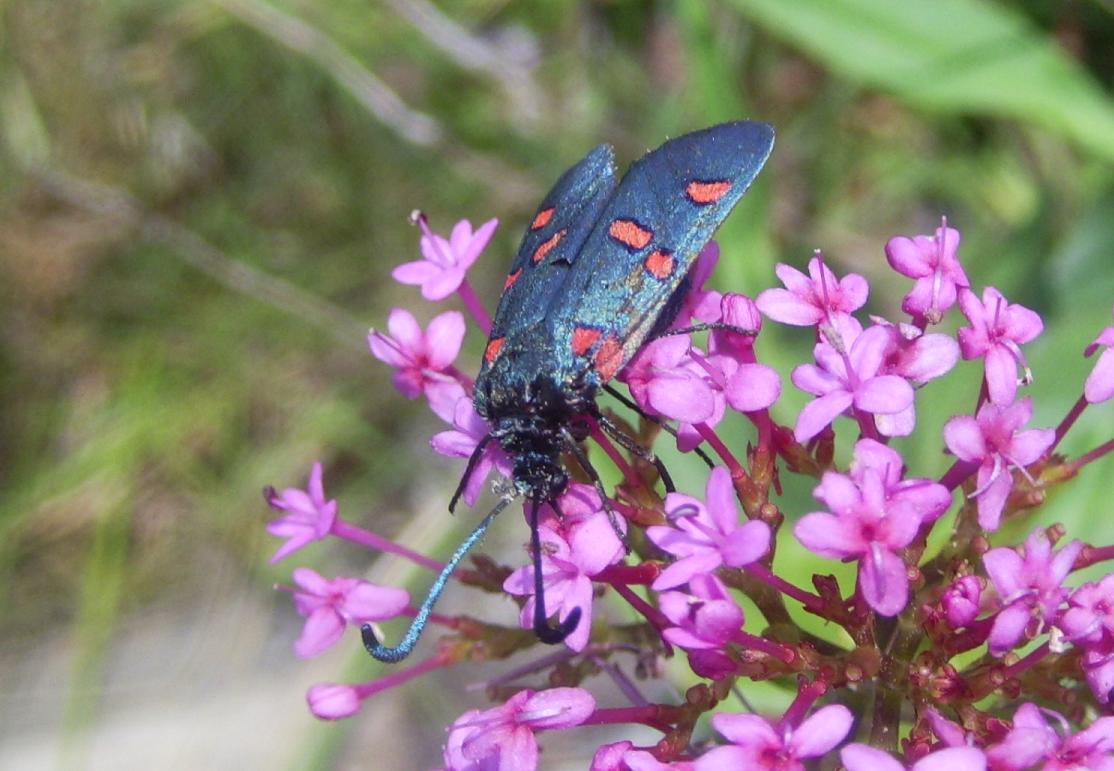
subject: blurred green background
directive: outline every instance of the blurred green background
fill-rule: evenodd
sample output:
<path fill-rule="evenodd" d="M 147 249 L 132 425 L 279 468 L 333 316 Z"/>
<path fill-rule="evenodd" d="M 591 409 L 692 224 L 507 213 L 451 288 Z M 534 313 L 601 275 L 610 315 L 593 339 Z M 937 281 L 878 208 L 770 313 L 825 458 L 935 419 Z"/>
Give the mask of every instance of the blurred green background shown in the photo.
<path fill-rule="evenodd" d="M 366 354 L 365 331 L 401 303 L 426 319 L 438 311 L 389 279 L 390 268 L 418 254 L 408 212 L 420 206 L 443 233 L 460 217 L 504 223 L 472 279 L 492 306 L 521 227 L 552 180 L 594 144 L 612 141 L 624 165 L 669 136 L 741 116 L 774 123 L 778 146 L 759 182 L 722 231 L 718 285 L 754 294 L 771 284 L 778 259 L 801 266 L 818 246 L 838 271 L 856 270 L 872 279 L 872 311 L 893 317 L 909 281 L 887 273 L 881 249 L 890 235 L 930 232 L 943 213 L 965 234 L 961 254 L 975 284 L 990 283 L 1045 315 L 1047 334 L 1031 347 L 1038 425 L 1054 425 L 1074 401 L 1090 365 L 1079 354 L 1110 317 L 1114 289 L 1114 5 L 1109 0 L 994 2 L 975 0 L 599 0 L 587 2 L 281 0 L 8 0 L 0 5 L 0 471 L 0 768 L 427 768 L 438 764 L 444 724 L 484 700 L 463 685 L 483 678 L 475 671 L 446 674 L 385 695 L 341 726 L 316 723 L 304 709 L 303 690 L 314 681 L 366 678 L 377 670 L 359 654 L 355 635 L 320 661 L 298 662 L 289 648 L 301 625 L 286 595 L 270 591 L 298 563 L 332 574 L 367 571 L 368 557 L 351 547 L 322 544 L 271 568 L 262 485 L 301 486 L 314 459 L 325 462 L 326 489 L 347 517 L 442 557 L 476 515 L 443 513 L 460 466 L 432 456 L 425 442 L 441 426 L 423 407 L 394 394 L 387 369 Z M 903 445 L 916 472 L 930 476 L 945 467 L 934 425 L 974 404 L 979 369 L 965 364 L 953 385 L 922 394 L 920 440 Z M 1068 522 L 1073 534 L 1109 542 L 1113 529 L 1107 459 L 1043 510 L 1041 520 Z M 808 353 L 807 335 L 769 329 L 759 350 L 785 373 Z M 603 735 L 587 732 L 547 751 L 547 767 L 580 768 Z M 1110 405 L 1092 411 L 1063 448 L 1077 454 L 1111 435 Z M 787 512 L 808 511 L 808 485 L 787 493 Z M 378 580 L 408 580 L 398 564 L 376 564 Z M 805 400 L 787 386 L 783 421 Z M 511 524 L 501 534 L 513 555 L 523 536 Z M 465 350 L 474 362 L 484 342 L 472 332 Z M 698 476 L 682 473 L 683 487 L 700 492 Z"/>

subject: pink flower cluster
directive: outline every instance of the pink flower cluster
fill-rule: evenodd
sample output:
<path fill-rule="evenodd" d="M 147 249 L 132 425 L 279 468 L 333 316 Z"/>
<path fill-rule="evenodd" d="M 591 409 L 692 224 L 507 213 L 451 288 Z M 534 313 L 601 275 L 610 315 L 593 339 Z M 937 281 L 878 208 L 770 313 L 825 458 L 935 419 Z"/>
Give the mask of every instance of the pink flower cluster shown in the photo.
<path fill-rule="evenodd" d="M 448 729 L 442 750 L 445 769 L 528 771 L 540 765 L 539 733 L 594 725 L 650 727 L 662 737 L 646 747 L 619 739 L 594 750 L 594 771 L 802 769 L 818 761 L 852 771 L 935 770 L 1114 769 L 1114 717 L 1106 717 L 1114 690 L 1114 574 L 1087 583 L 1072 579 L 1077 570 L 1114 558 L 1114 546 L 1065 539 L 1063 527 L 1032 528 L 1022 545 L 1001 543 L 999 527 L 1031 518 L 1050 491 L 1114 450 L 1114 438 L 1073 459 L 1054 451 L 1088 406 L 1114 398 L 1114 325 L 1101 331 L 1083 353 L 1098 357 L 1074 405 L 1056 428 L 1032 428 L 1034 377 L 1023 349 L 1043 332 L 1043 319 L 993 287 L 974 289 L 959 259 L 960 233 L 945 222 L 931 234 L 892 238 L 883 250 L 891 268 L 914 282 L 900 304 L 905 320 L 862 315 L 871 287 L 859 274 L 837 275 L 818 251 L 802 271 L 784 264 L 775 271 L 783 286 L 748 296 L 705 288 L 720 252 L 711 242 L 692 266 L 689 291 L 671 333 L 646 343 L 617 377 L 648 422 L 665 423 L 681 452 L 695 452 L 711 466 L 701 495 L 661 491 L 647 452 L 626 452 L 595 425 L 589 432 L 622 479 L 606 501 L 594 485 L 575 482 L 540 511 L 541 579 L 547 609 L 562 620 L 579 611 L 580 622 L 561 648 L 484 684 L 498 705 L 464 712 Z M 410 311 L 396 307 L 368 339 L 372 355 L 393 369 L 393 384 L 406 399 L 422 398 L 447 426 L 430 440 L 435 453 L 473 461 L 462 498 L 475 505 L 492 473 L 508 477 L 512 464 L 472 405 L 473 366 L 456 366 L 468 331 L 465 315 L 454 309 L 435 314 L 424 328 Z M 440 669 L 530 652 L 538 580 L 526 558 L 516 566 L 483 561 L 452 576 L 475 590 L 502 595 L 519 606 L 518 629 L 478 619 L 460 609 L 430 618 L 444 632 L 428 658 L 366 683 L 316 685 L 306 696 L 313 714 L 328 720 L 352 716 L 372 696 Z M 326 578 L 305 567 L 295 569 L 289 591 L 306 625 L 293 647 L 299 656 L 315 656 L 341 640 L 346 627 L 414 615 L 407 592 L 345 576 Z M 457 296 L 481 337 L 490 330 L 490 317 L 465 277 L 494 234 L 495 219 L 476 229 L 463 220 L 442 238 L 419 215 L 421 260 L 401 265 L 393 275 L 433 302 Z M 305 489 L 266 490 L 266 501 L 281 514 L 267 529 L 283 539 L 276 561 L 328 536 L 400 556 L 437 572 L 443 564 L 345 520 L 325 494 L 318 462 Z M 763 320 L 807 329 L 813 357 L 793 368 L 787 381 L 812 398 L 794 415 L 782 403 L 783 375 L 760 359 Z M 916 402 L 930 398 L 963 360 L 979 361 L 983 377 L 971 413 L 952 416 L 939 433 L 918 423 Z M 661 660 L 684 653 L 693 676 L 680 699 L 654 702 L 629 673 L 662 677 Z M 744 714 L 731 693 L 748 680 L 777 682 L 788 695 L 778 714 Z M 907 436 L 952 455 L 948 469 L 912 468 L 891 440 Z M 784 510 L 783 484 L 810 483 L 816 510 Z M 602 675 L 614 681 L 624 701 L 600 705 L 589 688 Z M 800 567 L 781 554 L 813 554 L 811 587 L 799 584 Z M 823 571 L 852 562 L 855 576 L 842 581 Z M 834 633 L 820 637 L 801 615 L 818 618 Z M 959 313 L 955 334 L 931 330 Z"/>

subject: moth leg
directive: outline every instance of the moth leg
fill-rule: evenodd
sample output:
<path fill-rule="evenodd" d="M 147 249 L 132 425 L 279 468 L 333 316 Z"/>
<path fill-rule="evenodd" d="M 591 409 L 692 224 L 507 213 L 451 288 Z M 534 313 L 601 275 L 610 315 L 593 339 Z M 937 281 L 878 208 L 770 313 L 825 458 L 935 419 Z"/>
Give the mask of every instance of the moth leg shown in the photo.
<path fill-rule="evenodd" d="M 753 337 L 757 335 L 758 331 L 753 329 L 749 329 L 721 322 L 708 322 L 681 328 L 668 329 L 654 335 L 648 342 L 662 338 L 706 331 L 719 330 L 729 331 L 744 335 Z"/>
<path fill-rule="evenodd" d="M 675 492 L 676 488 L 671 476 L 661 460 L 652 451 L 638 443 L 635 439 L 629 436 L 611 419 L 601 412 L 597 412 L 594 417 L 606 434 L 628 451 L 636 455 L 643 460 L 654 465 L 665 487 L 667 492 Z"/>
<path fill-rule="evenodd" d="M 455 508 L 475 468 L 487 445 L 492 439 L 491 435 L 487 434 L 478 442 L 467 463 L 466 468 L 451 498 L 448 507 L 449 513 L 454 513 Z"/>
<path fill-rule="evenodd" d="M 581 468 L 587 473 L 600 497 L 612 528 L 623 544 L 628 555 L 631 550 L 626 534 L 620 527 L 617 513 L 613 509 L 610 498 L 597 471 L 591 463 L 587 455 L 577 442 L 567 427 L 562 429 L 567 447 L 576 459 Z"/>
<path fill-rule="evenodd" d="M 659 417 L 646 413 L 632 400 L 610 385 L 605 383 L 603 389 L 625 406 L 635 412 L 641 417 L 655 424 L 676 439 L 678 435 L 677 430 Z M 715 464 L 702 448 L 698 446 L 691 450 L 710 468 L 714 468 Z"/>

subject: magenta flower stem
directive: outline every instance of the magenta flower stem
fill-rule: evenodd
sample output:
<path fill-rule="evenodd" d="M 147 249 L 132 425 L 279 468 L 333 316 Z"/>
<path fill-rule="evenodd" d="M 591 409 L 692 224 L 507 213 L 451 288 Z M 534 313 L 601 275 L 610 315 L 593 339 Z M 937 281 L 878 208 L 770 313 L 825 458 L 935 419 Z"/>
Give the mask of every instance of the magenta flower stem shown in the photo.
<path fill-rule="evenodd" d="M 774 424 L 770 417 L 768 410 L 744 413 L 747 417 L 757 429 L 757 447 L 761 450 L 773 450 L 773 442 Z"/>
<path fill-rule="evenodd" d="M 650 561 L 637 565 L 628 565 L 620 564 L 608 566 L 593 576 L 593 580 L 614 585 L 649 585 L 661 574 L 661 566 L 659 562 Z"/>
<path fill-rule="evenodd" d="M 872 415 L 855 408 L 853 411 L 860 428 L 861 433 L 861 437 L 872 439 L 878 441 L 885 442 L 878 432 Z"/>
<path fill-rule="evenodd" d="M 802 678 L 798 693 L 792 704 L 788 707 L 779 723 L 783 726 L 798 727 L 816 700 L 828 691 L 828 683 L 821 679 L 806 682 Z"/>
<path fill-rule="evenodd" d="M 745 571 L 761 581 L 801 603 L 806 609 L 823 616 L 824 602 L 820 597 L 797 587 L 776 575 L 766 567 L 758 563 L 752 563 L 743 567 Z"/>
<path fill-rule="evenodd" d="M 420 662 L 411 667 L 395 670 L 387 676 L 365 683 L 354 686 L 358 696 L 362 699 L 398 686 L 437 669 L 448 666 L 452 663 L 448 658 L 436 653 L 435 655 Z"/>
<path fill-rule="evenodd" d="M 1050 644 L 1047 641 L 1027 655 L 1011 665 L 1004 667 L 1001 671 L 1003 676 L 1009 678 L 1013 678 L 1018 676 L 1028 669 L 1036 664 L 1050 652 Z"/>
<path fill-rule="evenodd" d="M 796 654 L 792 648 L 740 630 L 732 635 L 732 641 L 738 643 L 746 648 L 759 651 L 788 664 L 792 663 L 796 658 Z"/>
<path fill-rule="evenodd" d="M 673 727 L 662 718 L 662 709 L 659 705 L 651 704 L 644 706 L 598 709 L 580 725 L 615 725 L 636 723 L 646 725 L 663 733 L 669 733 Z"/>
<path fill-rule="evenodd" d="M 693 424 L 700 435 L 713 449 L 729 469 L 733 479 L 745 478 L 747 474 L 740 463 L 718 436 L 714 430 L 704 422 Z"/>
<path fill-rule="evenodd" d="M 372 550 L 392 553 L 410 560 L 435 572 L 440 572 L 444 567 L 444 563 L 428 557 L 382 537 L 372 532 L 338 518 L 334 523 L 332 530 L 333 535 L 360 545 Z"/>
<path fill-rule="evenodd" d="M 956 460 L 950 468 L 939 478 L 939 483 L 945 487 L 950 491 L 955 489 L 965 482 L 970 476 L 976 472 L 978 468 L 978 464 L 970 461 Z"/>
<path fill-rule="evenodd" d="M 466 278 L 464 278 L 457 290 L 460 297 L 466 308 L 471 314 L 485 335 L 489 335 L 492 327 L 492 321 L 482 303 Z"/>
<path fill-rule="evenodd" d="M 1051 446 L 1046 451 L 1051 454 L 1082 413 L 1089 403 L 1082 394 L 1057 427 L 1055 433 L 1055 439 Z"/>
<path fill-rule="evenodd" d="M 1084 466 L 1091 462 L 1100 458 L 1114 450 L 1114 439 L 1112 439 L 1065 465 L 1074 473 L 1079 471 Z"/>
<path fill-rule="evenodd" d="M 595 422 L 592 423 L 591 436 L 620 470 L 623 475 L 624 479 L 634 483 L 638 478 L 626 460 L 606 435 L 604 435 Z"/>
<path fill-rule="evenodd" d="M 657 609 L 644 600 L 627 585 L 619 584 L 612 584 L 613 589 L 622 597 L 637 611 L 646 618 L 649 623 L 660 633 L 671 625 L 670 621 Z"/>
<path fill-rule="evenodd" d="M 1114 559 L 1114 546 L 1094 547 L 1089 546 L 1083 551 L 1073 567 L 1073 570 L 1078 570 L 1103 561 Z"/>

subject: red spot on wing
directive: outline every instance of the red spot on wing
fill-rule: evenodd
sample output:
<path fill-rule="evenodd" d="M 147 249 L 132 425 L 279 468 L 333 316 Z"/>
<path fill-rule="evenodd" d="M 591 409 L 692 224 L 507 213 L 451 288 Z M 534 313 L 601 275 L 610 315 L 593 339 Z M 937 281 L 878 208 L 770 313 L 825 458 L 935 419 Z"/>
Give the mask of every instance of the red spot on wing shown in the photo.
<path fill-rule="evenodd" d="M 538 230 L 545 226 L 550 220 L 554 212 L 554 207 L 549 207 L 538 212 L 530 225 L 530 230 Z"/>
<path fill-rule="evenodd" d="M 566 233 L 566 228 L 556 232 L 536 248 L 532 256 L 532 262 L 538 263 L 559 243 Z"/>
<path fill-rule="evenodd" d="M 673 273 L 675 266 L 675 261 L 671 251 L 659 249 L 654 251 L 645 259 L 644 264 L 647 271 L 656 278 L 663 280 L 667 278 Z"/>
<path fill-rule="evenodd" d="M 523 269 L 521 267 L 516 270 L 507 276 L 504 284 L 503 291 L 504 293 L 518 280 L 522 273 Z"/>
<path fill-rule="evenodd" d="M 594 359 L 594 367 L 604 381 L 612 379 L 624 365 L 624 353 L 621 343 L 614 336 L 608 336 L 600 345 L 596 352 Z"/>
<path fill-rule="evenodd" d="M 702 181 L 694 180 L 687 185 L 685 189 L 686 196 L 694 203 L 704 205 L 715 203 L 728 193 L 732 186 L 731 182 L 727 180 L 713 181 Z"/>
<path fill-rule="evenodd" d="M 485 361 L 490 364 L 496 359 L 505 341 L 505 337 L 501 337 L 497 338 L 492 338 L 488 343 L 485 350 L 484 357 Z"/>
<path fill-rule="evenodd" d="M 653 236 L 653 232 L 633 220 L 625 219 L 617 219 L 611 222 L 608 232 L 611 238 L 630 249 L 635 250 L 641 249 L 648 245 Z"/>
<path fill-rule="evenodd" d="M 587 327 L 578 327 L 574 329 L 571 342 L 571 347 L 574 354 L 578 356 L 583 356 L 599 338 L 601 334 L 600 330 Z"/>

